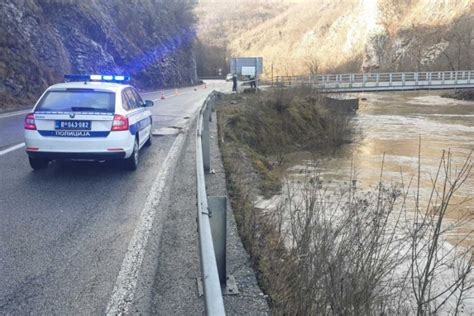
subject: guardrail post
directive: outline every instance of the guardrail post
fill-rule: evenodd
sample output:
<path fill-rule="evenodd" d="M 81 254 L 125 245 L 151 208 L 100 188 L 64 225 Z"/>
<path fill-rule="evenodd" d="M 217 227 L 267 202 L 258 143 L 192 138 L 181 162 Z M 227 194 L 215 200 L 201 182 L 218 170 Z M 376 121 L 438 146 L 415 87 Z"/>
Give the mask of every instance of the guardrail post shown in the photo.
<path fill-rule="evenodd" d="M 471 80 L 471 71 L 469 71 L 468 74 L 468 84 L 470 84 Z"/>
<path fill-rule="evenodd" d="M 209 116 L 210 111 L 209 110 L 210 108 L 207 104 L 204 112 L 202 124 L 203 124 L 202 136 L 201 139 L 202 143 L 203 161 L 204 172 L 207 173 L 210 171 L 210 156 L 209 135 L 209 119 L 207 119 Z"/>
<path fill-rule="evenodd" d="M 226 223 L 227 207 L 227 198 L 224 196 L 208 196 L 208 204 L 210 212 L 210 219 L 211 231 L 213 239 L 214 248 L 216 259 L 220 283 L 223 288 L 226 284 L 226 237 L 227 227 Z"/>

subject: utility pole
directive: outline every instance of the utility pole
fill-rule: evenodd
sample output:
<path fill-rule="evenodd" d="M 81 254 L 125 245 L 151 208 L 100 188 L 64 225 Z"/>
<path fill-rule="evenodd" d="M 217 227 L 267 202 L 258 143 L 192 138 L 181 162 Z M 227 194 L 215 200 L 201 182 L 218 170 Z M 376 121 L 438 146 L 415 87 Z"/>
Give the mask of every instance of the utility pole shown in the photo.
<path fill-rule="evenodd" d="M 271 78 L 272 82 L 272 88 L 274 84 L 273 73 L 273 62 L 272 60 L 271 67 L 271 76 L 272 80 Z"/>
<path fill-rule="evenodd" d="M 255 78 L 255 88 L 257 92 L 258 90 L 258 82 L 259 72 L 259 68 L 258 57 L 254 58 L 256 59 L 256 63 Z"/>

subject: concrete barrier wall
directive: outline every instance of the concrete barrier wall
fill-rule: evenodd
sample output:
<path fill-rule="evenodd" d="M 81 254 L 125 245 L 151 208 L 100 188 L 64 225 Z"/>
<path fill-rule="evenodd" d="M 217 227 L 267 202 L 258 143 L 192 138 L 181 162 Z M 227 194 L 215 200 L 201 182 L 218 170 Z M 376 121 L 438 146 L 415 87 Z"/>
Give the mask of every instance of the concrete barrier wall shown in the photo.
<path fill-rule="evenodd" d="M 349 113 L 354 113 L 358 110 L 359 106 L 359 98 L 344 99 L 332 98 L 334 97 L 321 96 L 322 102 L 325 105 L 330 109 L 332 110 L 333 109 L 340 112 Z"/>

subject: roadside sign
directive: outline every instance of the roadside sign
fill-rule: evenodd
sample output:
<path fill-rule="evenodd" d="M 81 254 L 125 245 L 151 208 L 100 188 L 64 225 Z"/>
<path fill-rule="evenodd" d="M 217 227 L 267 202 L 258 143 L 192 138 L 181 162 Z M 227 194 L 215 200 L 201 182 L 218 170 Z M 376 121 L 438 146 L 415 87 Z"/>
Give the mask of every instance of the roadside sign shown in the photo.
<path fill-rule="evenodd" d="M 231 73 L 236 74 L 239 76 L 253 76 L 258 77 L 262 74 L 263 70 L 263 57 L 237 57 L 230 59 L 230 69 Z"/>
<path fill-rule="evenodd" d="M 256 73 L 256 67 L 247 67 L 245 66 L 241 68 L 241 73 L 244 77 L 245 76 L 255 77 Z"/>
<path fill-rule="evenodd" d="M 252 82 L 254 83 L 256 88 L 258 88 L 259 81 L 259 77 L 260 77 L 263 71 L 263 57 L 238 57 L 236 58 L 230 58 L 230 69 L 231 73 L 240 76 L 246 76 L 250 78 L 256 78 Z"/>

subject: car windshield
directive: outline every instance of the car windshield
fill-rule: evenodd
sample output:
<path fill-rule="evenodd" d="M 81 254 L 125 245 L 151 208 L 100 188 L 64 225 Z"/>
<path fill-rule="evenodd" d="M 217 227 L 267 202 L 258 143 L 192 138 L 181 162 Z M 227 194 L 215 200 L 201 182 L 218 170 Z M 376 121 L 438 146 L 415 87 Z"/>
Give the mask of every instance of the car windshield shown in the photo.
<path fill-rule="evenodd" d="M 39 103 L 36 109 L 38 111 L 51 111 L 60 112 L 81 111 L 88 112 L 86 111 L 101 112 L 114 112 L 115 104 L 115 93 L 109 92 L 96 91 L 89 89 L 77 89 L 73 90 L 69 89 L 70 90 L 53 90 L 46 93 Z"/>

